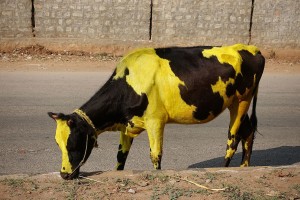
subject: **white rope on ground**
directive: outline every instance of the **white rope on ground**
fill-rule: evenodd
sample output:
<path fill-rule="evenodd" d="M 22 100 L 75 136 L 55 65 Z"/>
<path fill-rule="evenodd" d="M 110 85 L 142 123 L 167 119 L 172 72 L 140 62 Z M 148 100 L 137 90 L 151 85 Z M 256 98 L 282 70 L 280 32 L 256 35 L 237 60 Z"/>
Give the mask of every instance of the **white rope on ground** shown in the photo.
<path fill-rule="evenodd" d="M 209 188 L 205 186 L 189 180 L 187 178 L 183 179 L 180 178 L 180 180 L 182 180 L 190 183 L 196 185 L 196 186 L 201 188 L 204 189 L 214 191 L 224 191 L 228 188 L 224 187 L 226 188 L 217 189 Z"/>
<path fill-rule="evenodd" d="M 79 178 L 87 179 L 88 180 L 99 183 L 104 183 L 104 182 L 96 180 L 91 178 L 85 177 L 81 175 L 79 175 Z"/>

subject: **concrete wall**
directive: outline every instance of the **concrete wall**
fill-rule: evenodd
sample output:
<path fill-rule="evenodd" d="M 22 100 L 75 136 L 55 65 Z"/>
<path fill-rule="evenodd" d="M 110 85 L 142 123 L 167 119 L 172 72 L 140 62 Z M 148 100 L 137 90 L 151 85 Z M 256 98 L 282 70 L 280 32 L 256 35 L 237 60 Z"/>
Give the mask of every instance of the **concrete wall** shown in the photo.
<path fill-rule="evenodd" d="M 32 37 L 31 14 L 31 0 L 0 0 L 0 38 L 25 38 Z"/>
<path fill-rule="evenodd" d="M 300 0 L 257 0 L 255 4 L 253 16 L 252 42 L 257 44 L 269 46 L 288 47 L 296 47 L 300 48 Z"/>
<path fill-rule="evenodd" d="M 36 16 L 36 37 L 43 38 L 81 38 L 104 39 L 135 40 L 146 40 L 148 39 L 150 6 L 149 1 L 133 0 L 55 0 L 51 1 L 47 0 L 35 0 Z"/>
<path fill-rule="evenodd" d="M 161 42 L 166 41 L 172 42 L 175 41 L 180 41 L 203 45 L 217 45 L 237 43 L 247 43 L 248 41 L 251 7 L 251 1 L 247 0 L 217 0 L 219 1 L 204 0 L 200 1 L 182 0 L 169 1 L 165 0 L 154 0 L 153 15 L 153 40 Z"/>
<path fill-rule="evenodd" d="M 248 44 L 251 15 L 252 0 L 135 0 L 9 0 L 0 0 L 0 43 L 7 41 L 12 44 L 16 41 L 25 40 L 42 44 L 46 41 L 56 43 L 62 43 L 66 41 L 80 45 L 90 44 L 95 45 L 122 43 L 124 40 L 128 44 L 139 43 L 145 45 L 222 45 L 240 42 Z M 300 4 L 298 0 L 255 0 L 252 20 L 251 39 L 251 44 L 263 45 L 269 47 L 280 47 L 300 48 L 299 34 L 300 26 Z M 34 23 L 31 22 L 32 1 L 35 3 Z"/>

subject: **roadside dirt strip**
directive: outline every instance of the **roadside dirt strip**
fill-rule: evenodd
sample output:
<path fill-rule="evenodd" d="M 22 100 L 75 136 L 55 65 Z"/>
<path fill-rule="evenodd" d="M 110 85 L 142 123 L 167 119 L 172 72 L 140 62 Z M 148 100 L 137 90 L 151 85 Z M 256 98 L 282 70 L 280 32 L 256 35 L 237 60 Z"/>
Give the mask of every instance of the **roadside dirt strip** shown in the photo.
<path fill-rule="evenodd" d="M 293 200 L 300 199 L 300 165 L 290 165 L 292 166 L 269 167 L 229 168 L 215 168 L 194 170 L 178 171 L 169 170 L 163 171 L 111 171 L 103 172 L 83 173 L 80 179 L 70 181 L 66 181 L 59 177 L 59 173 L 53 173 L 37 175 L 6 175 L 0 177 L 0 199 L 121 199 L 206 199 L 210 200 L 221 199 L 268 199 L 272 200 L 281 199 L 286 199 Z"/>

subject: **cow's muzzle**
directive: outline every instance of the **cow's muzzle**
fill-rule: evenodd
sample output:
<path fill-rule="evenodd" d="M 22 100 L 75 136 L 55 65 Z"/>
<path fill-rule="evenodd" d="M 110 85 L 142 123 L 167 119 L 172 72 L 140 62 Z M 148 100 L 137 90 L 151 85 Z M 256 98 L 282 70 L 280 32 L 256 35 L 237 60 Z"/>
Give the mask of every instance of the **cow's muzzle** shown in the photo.
<path fill-rule="evenodd" d="M 77 178 L 78 178 L 79 174 L 79 170 L 77 170 L 71 174 L 62 172 L 60 172 L 61 177 L 66 180 L 71 180 Z"/>

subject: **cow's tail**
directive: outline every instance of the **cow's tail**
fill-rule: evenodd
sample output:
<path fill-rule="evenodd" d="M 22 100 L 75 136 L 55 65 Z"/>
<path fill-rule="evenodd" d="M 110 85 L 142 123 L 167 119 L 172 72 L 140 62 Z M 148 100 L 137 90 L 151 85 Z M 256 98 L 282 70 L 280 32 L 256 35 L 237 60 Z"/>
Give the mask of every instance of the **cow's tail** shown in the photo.
<path fill-rule="evenodd" d="M 257 129 L 257 123 L 256 108 L 257 99 L 258 91 L 258 84 L 257 87 L 255 89 L 253 99 L 252 109 L 252 113 L 250 119 L 252 127 L 253 128 L 254 132 L 258 132 Z"/>
<path fill-rule="evenodd" d="M 259 82 L 263 73 L 265 64 L 265 59 L 260 53 L 258 54 L 257 55 L 258 63 L 257 63 L 259 67 L 258 67 L 256 75 L 257 75 L 256 78 L 257 83 L 255 88 L 253 92 L 252 109 L 252 113 L 250 118 L 250 122 L 251 122 L 254 133 L 256 133 L 256 132 L 260 134 L 257 129 L 257 124 L 258 122 L 256 114 L 256 108 L 259 85 Z"/>

